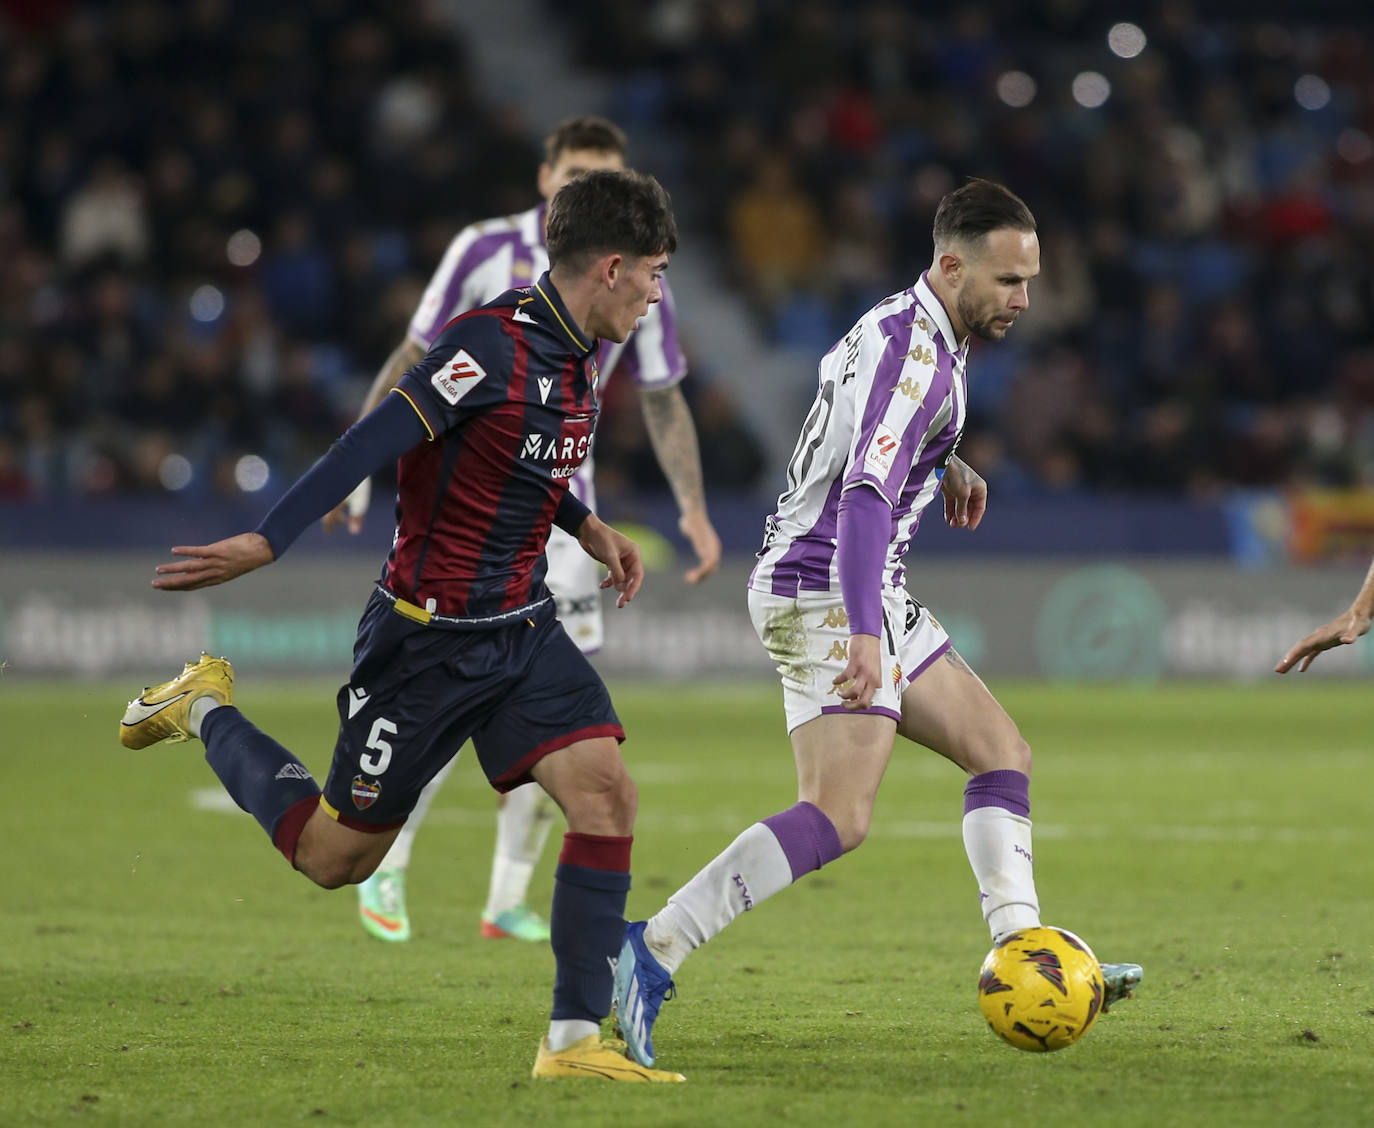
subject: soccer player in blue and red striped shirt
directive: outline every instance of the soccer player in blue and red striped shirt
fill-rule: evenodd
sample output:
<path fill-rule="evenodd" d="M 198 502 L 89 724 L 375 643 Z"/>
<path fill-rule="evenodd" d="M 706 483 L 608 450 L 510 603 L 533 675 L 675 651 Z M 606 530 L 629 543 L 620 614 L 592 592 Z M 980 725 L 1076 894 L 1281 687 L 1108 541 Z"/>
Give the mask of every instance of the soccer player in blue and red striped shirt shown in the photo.
<path fill-rule="evenodd" d="M 336 506 L 363 477 L 399 459 L 396 540 L 360 622 L 350 682 L 338 692 L 339 734 L 329 775 L 322 790 L 299 760 L 232 707 L 232 667 L 209 655 L 132 701 L 121 723 L 121 742 L 136 749 L 164 740 L 202 739 L 207 760 L 235 801 L 254 816 L 294 867 L 326 889 L 362 881 L 376 868 L 426 785 L 468 738 L 497 792 L 537 780 L 568 817 L 550 918 L 556 971 L 550 1029 L 535 1058 L 534 1077 L 680 1082 L 681 1075 L 643 1067 L 600 1040 L 600 1022 L 610 1011 L 613 962 L 623 939 L 636 794 L 618 750 L 624 735 L 603 682 L 559 622 L 545 579 L 544 545 L 555 523 L 605 566 L 623 607 L 642 585 L 643 567 L 637 545 L 599 520 L 567 487 L 588 453 L 597 412 L 598 340 L 622 341 L 661 295 L 660 279 L 677 239 L 667 196 L 654 179 L 626 171 L 596 171 L 575 179 L 554 198 L 548 224 L 550 270 L 525 290 L 513 290 L 450 323 L 384 402 L 357 423 L 292 487 L 255 530 L 208 545 L 173 548 L 180 560 L 158 566 L 154 587 L 180 592 L 222 583 L 276 560 L 308 525 Z"/>
<path fill-rule="evenodd" d="M 574 177 L 590 170 L 624 168 L 628 139 L 610 120 L 586 114 L 561 121 L 545 138 L 545 160 L 538 173 L 539 205 L 514 215 L 483 220 L 467 226 L 455 236 L 431 278 L 402 341 L 389 356 L 366 394 L 362 415 L 381 402 L 407 371 L 422 360 L 440 332 L 454 319 L 511 289 L 527 287 L 547 270 L 546 224 L 549 200 Z M 721 545 L 707 513 L 697 435 L 682 388 L 688 365 L 680 345 L 673 295 L 665 277 L 661 285 L 662 296 L 624 342 L 602 338 L 597 356 L 600 395 L 611 379 L 632 381 L 637 388 L 646 428 L 660 466 L 681 510 L 679 527 L 700 559 L 684 578 L 694 584 L 715 572 Z M 545 942 L 550 938 L 547 920 L 527 904 L 530 881 L 556 817 L 556 805 L 533 783 L 501 795 L 488 892 L 480 923 L 482 937 Z M 403 942 L 411 937 L 405 885 L 413 846 L 434 796 L 458 761 L 456 756 L 429 784 L 374 875 L 357 886 L 359 919 L 366 930 L 383 941 Z M 554 526 L 546 548 L 548 584 L 565 629 L 585 655 L 594 655 L 602 646 L 604 634 L 598 568 L 571 536 Z M 593 457 L 586 458 L 568 482 L 573 494 L 596 512 Z M 369 481 L 364 479 L 346 501 L 348 529 L 358 533 L 371 496 Z M 324 517 L 326 530 L 344 519 L 345 506 Z"/>

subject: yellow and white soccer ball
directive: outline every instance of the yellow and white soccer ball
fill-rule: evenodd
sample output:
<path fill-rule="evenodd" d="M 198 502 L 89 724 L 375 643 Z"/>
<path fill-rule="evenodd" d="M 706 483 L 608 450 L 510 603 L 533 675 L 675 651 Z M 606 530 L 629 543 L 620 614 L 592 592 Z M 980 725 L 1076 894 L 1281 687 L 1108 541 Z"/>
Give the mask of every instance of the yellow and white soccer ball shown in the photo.
<path fill-rule="evenodd" d="M 1000 942 L 988 954 L 981 967 L 978 990 L 980 1007 L 991 1029 L 1012 1047 L 1031 1052 L 1051 1052 L 1072 1045 L 1090 1029 L 1103 1005 L 1104 985 L 1100 963 L 1086 943 L 1070 931 L 1053 926 L 1019 930 Z"/>

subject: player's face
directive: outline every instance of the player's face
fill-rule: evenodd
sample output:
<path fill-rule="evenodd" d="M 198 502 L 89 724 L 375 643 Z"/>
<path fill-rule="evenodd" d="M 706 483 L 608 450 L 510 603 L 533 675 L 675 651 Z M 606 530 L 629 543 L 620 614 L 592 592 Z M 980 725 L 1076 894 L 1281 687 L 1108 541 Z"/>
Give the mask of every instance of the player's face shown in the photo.
<path fill-rule="evenodd" d="M 613 284 L 604 291 L 593 324 L 586 327 L 596 336 L 618 342 L 624 342 L 651 306 L 662 300 L 661 279 L 668 262 L 667 254 L 622 258 L 615 263 L 610 277 Z"/>
<path fill-rule="evenodd" d="M 1035 233 L 1000 227 L 990 232 L 970 254 L 962 256 L 963 276 L 955 302 L 956 312 L 966 331 L 984 340 L 1001 341 L 1020 314 L 1028 307 L 1028 284 L 1040 271 L 1039 243 Z"/>
<path fill-rule="evenodd" d="M 539 172 L 539 189 L 545 200 L 551 200 L 555 194 L 575 177 L 585 172 L 606 170 L 617 171 L 625 168 L 622 154 L 612 151 L 583 149 L 563 151 L 552 165 L 545 163 L 541 164 Z"/>
<path fill-rule="evenodd" d="M 613 341 L 624 341 L 654 303 L 664 301 L 664 287 L 661 282 L 669 263 L 667 254 L 648 254 L 641 258 L 626 258 L 621 261 L 621 274 L 615 290 L 611 290 L 610 314 L 611 330 L 604 335 Z"/>

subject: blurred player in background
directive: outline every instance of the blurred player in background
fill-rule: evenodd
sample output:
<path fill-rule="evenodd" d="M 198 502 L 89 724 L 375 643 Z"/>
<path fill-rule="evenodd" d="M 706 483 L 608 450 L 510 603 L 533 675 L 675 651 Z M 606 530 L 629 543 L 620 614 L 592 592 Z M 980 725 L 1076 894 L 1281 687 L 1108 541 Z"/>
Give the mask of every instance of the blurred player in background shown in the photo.
<path fill-rule="evenodd" d="M 545 202 L 524 213 L 470 224 L 454 238 L 429 284 L 402 343 L 393 351 L 374 381 L 361 411 L 366 415 L 426 352 L 448 321 L 512 288 L 528 285 L 547 268 L 546 203 L 573 177 L 588 170 L 623 169 L 627 140 L 621 129 L 602 117 L 586 116 L 566 120 L 548 134 L 537 186 Z M 654 306 L 626 342 L 603 341 L 598 358 L 603 384 L 612 372 L 623 372 L 637 382 L 646 424 L 657 458 L 680 509 L 679 527 L 699 560 L 684 578 L 696 584 L 717 570 L 722 546 L 707 514 L 696 428 L 679 385 L 687 367 L 679 344 L 672 296 L 665 281 L 662 302 Z M 487 902 L 481 917 L 482 936 L 547 941 L 548 923 L 526 904 L 529 884 L 557 812 L 536 784 L 502 796 Z M 548 541 L 548 583 L 567 631 L 584 654 L 594 654 L 604 642 L 598 568 L 570 536 L 555 528 Z M 386 859 L 371 878 L 359 886 L 359 914 L 365 929 L 382 940 L 403 941 L 411 936 L 404 883 L 415 837 L 455 758 L 424 792 Z M 347 503 L 326 517 L 326 529 L 345 521 L 356 534 L 369 502 L 370 486 L 365 481 Z M 573 493 L 595 511 L 593 461 L 589 456 L 572 479 Z"/>
<path fill-rule="evenodd" d="M 600 1038 L 600 1023 L 610 1010 L 613 961 L 622 943 L 637 795 L 618 750 L 624 735 L 603 682 L 561 624 L 546 584 L 544 546 L 554 522 L 607 568 L 624 606 L 644 579 L 638 546 L 600 521 L 569 489 L 569 478 L 589 452 L 595 423 L 598 337 L 622 342 L 661 294 L 660 279 L 677 239 L 667 196 L 653 178 L 606 170 L 575 179 L 551 203 L 548 234 L 550 269 L 527 289 L 512 291 L 444 328 L 429 353 L 276 504 L 256 530 L 205 546 L 172 549 L 182 560 L 157 567 L 156 588 L 185 591 L 222 583 L 273 561 L 368 475 L 399 459 L 396 538 L 360 622 L 350 681 L 338 693 L 339 735 L 323 793 L 303 764 L 232 706 L 233 672 L 227 660 L 208 656 L 132 701 L 121 723 L 121 743 L 139 749 L 165 739 L 201 738 L 210 765 L 239 806 L 252 813 L 292 866 L 326 889 L 363 881 L 381 861 L 427 784 L 470 736 L 486 776 L 499 793 L 536 779 L 560 805 L 569 826 L 556 872 L 551 924 L 556 970 L 550 1028 L 536 1055 L 534 1077 L 673 1082 L 682 1076 L 641 1068 Z"/>
<path fill-rule="evenodd" d="M 1041 269 L 1035 220 L 1022 201 L 1000 185 L 975 179 L 942 200 L 934 222 L 935 261 L 912 288 L 877 303 L 820 362 L 818 395 L 804 425 L 750 582 L 749 606 L 758 635 L 782 675 L 785 711 L 798 774 L 799 803 L 752 825 L 673 896 L 650 921 L 630 924 L 617 967 L 613 1009 L 632 1058 L 646 1065 L 653 1062 L 652 1027 L 675 973 L 690 952 L 724 929 L 736 916 L 863 843 L 876 797 L 897 733 L 944 756 L 967 772 L 962 830 L 985 919 L 995 940 L 1041 923 L 1033 874 L 1029 793 L 1030 749 L 993 695 L 956 652 L 939 622 L 904 589 L 904 559 L 923 509 L 941 492 L 948 524 L 973 531 L 984 518 L 986 482 L 955 455 L 967 408 L 965 370 L 970 336 L 1000 342 L 1028 304 L 1028 285 Z M 1137 965 L 1104 965 L 1108 1004 L 1127 994 L 1142 976 Z"/>
<path fill-rule="evenodd" d="M 1349 609 L 1342 615 L 1311 632 L 1292 647 L 1276 665 L 1275 671 L 1283 675 L 1297 665 L 1300 673 L 1306 671 L 1318 655 L 1339 645 L 1351 645 L 1368 632 L 1374 617 L 1374 563 L 1371 563 L 1364 580 Z"/>

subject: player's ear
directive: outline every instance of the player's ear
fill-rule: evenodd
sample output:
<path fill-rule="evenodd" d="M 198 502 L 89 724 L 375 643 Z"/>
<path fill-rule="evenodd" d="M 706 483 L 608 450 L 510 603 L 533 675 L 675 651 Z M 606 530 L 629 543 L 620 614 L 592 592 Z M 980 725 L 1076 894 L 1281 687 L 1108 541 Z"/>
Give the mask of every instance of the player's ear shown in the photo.
<path fill-rule="evenodd" d="M 552 190 L 552 168 L 548 162 L 542 162 L 539 167 L 537 183 L 541 196 L 546 200 L 551 200 L 554 194 Z"/>
<path fill-rule="evenodd" d="M 600 272 L 599 277 L 609 290 L 614 290 L 625 270 L 625 265 L 623 256 L 617 253 L 607 255 L 601 259 L 599 264 Z"/>
<path fill-rule="evenodd" d="M 964 264 L 959 255 L 951 251 L 945 251 L 938 256 L 938 267 L 945 281 L 951 286 L 956 288 L 960 285 L 964 271 Z"/>

